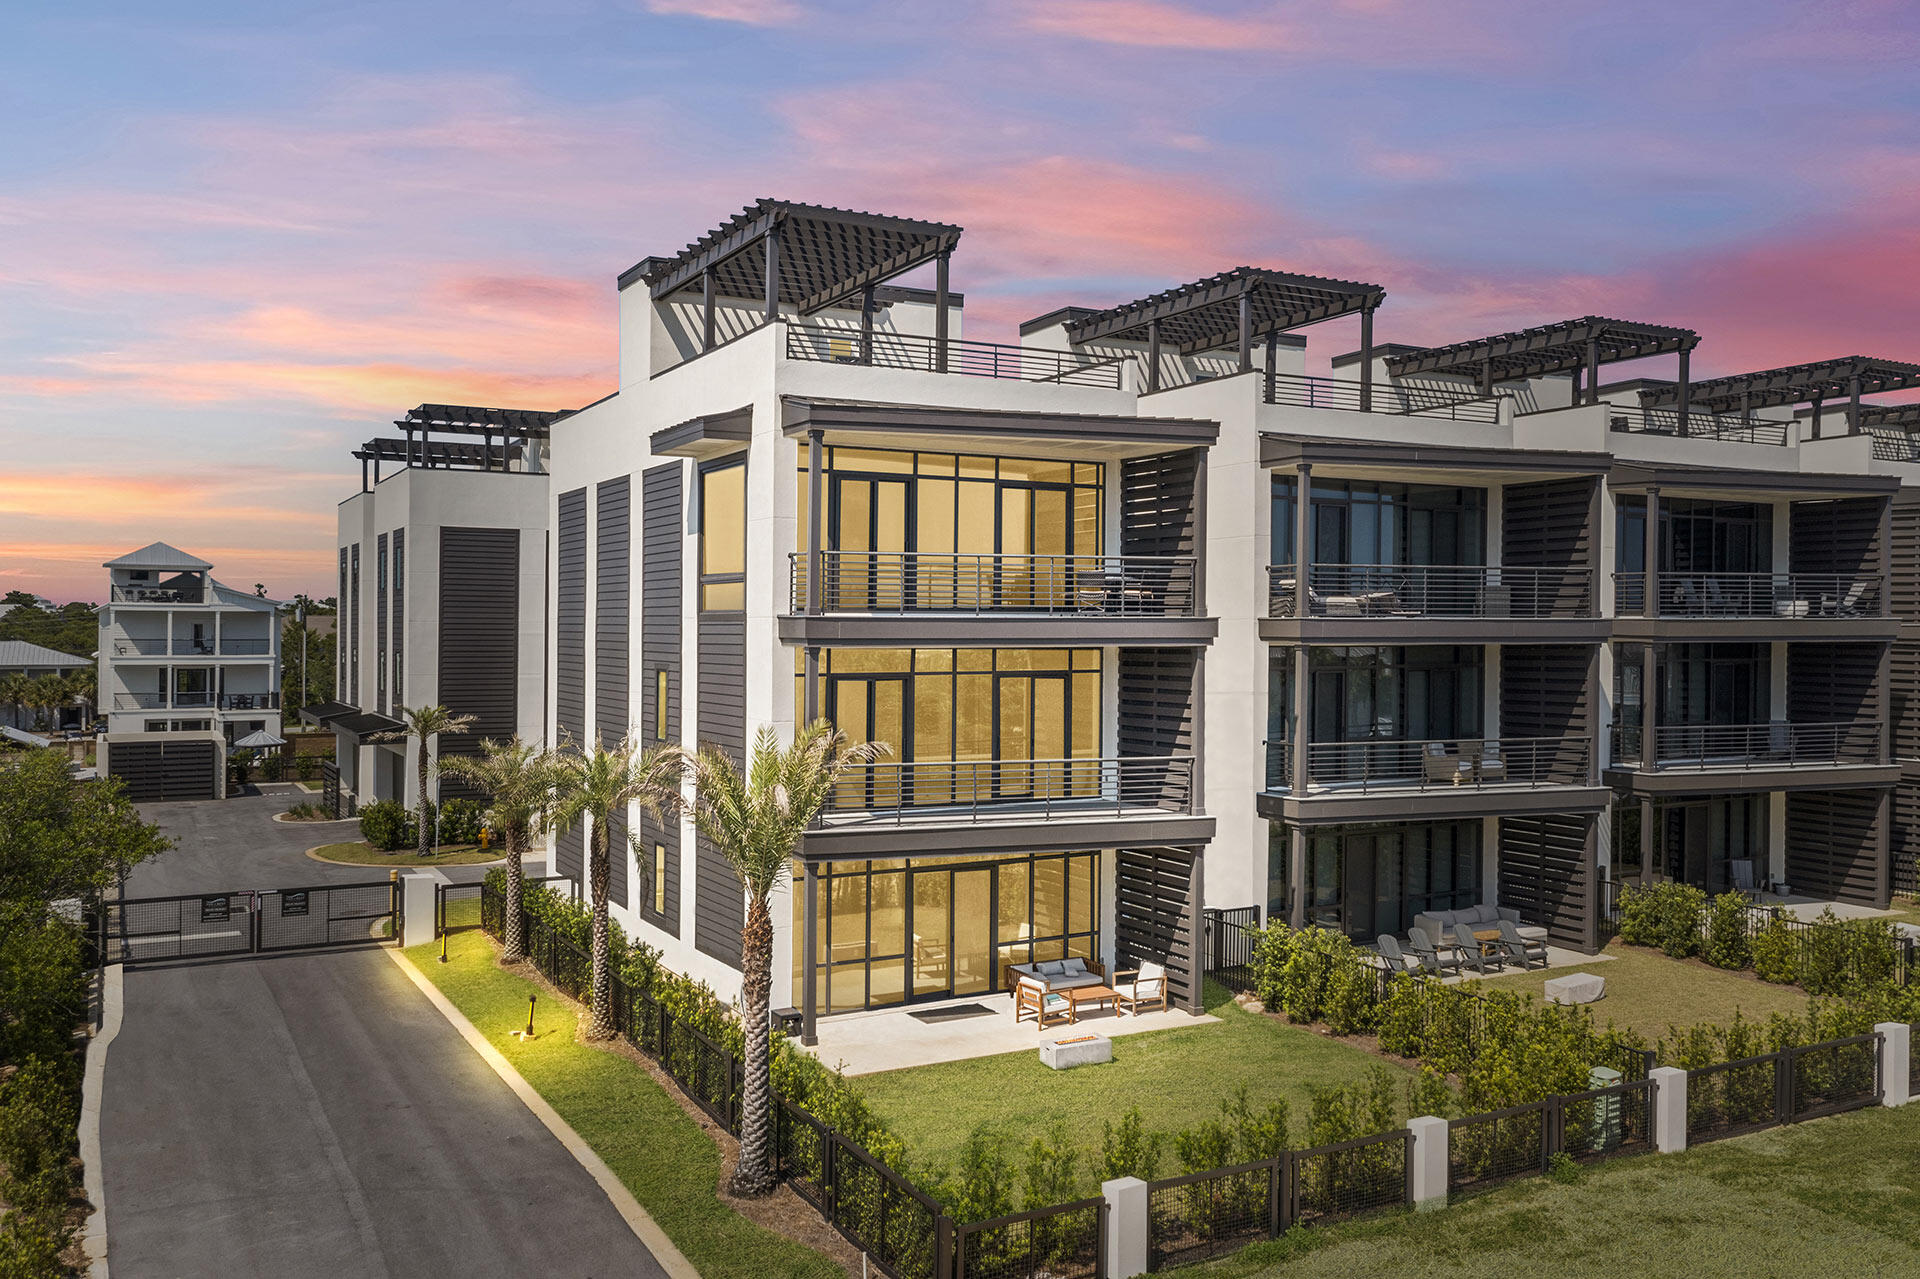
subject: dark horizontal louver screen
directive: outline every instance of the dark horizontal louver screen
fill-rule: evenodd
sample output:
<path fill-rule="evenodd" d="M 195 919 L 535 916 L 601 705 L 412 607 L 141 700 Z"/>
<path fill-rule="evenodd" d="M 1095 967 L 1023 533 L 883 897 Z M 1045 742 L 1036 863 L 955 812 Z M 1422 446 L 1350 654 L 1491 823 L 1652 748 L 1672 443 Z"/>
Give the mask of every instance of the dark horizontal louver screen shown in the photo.
<path fill-rule="evenodd" d="M 641 523 L 641 735 L 651 744 L 681 740 L 683 483 L 681 463 L 675 462 L 651 468 L 642 474 Z M 644 811 L 641 817 L 641 916 L 672 935 L 679 936 L 681 831 L 678 819 L 661 820 Z M 665 735 L 658 737 L 661 673 L 665 673 Z M 655 845 L 664 847 L 664 857 L 655 859 Z M 656 894 L 655 874 L 663 880 Z M 653 909 L 657 898 L 663 909 Z"/>
<path fill-rule="evenodd" d="M 1594 834 L 1595 820 L 1591 815 L 1551 814 L 1500 817 L 1499 903 L 1516 910 L 1527 923 L 1545 927 L 1554 942 L 1589 953 L 1599 949 L 1597 903 L 1597 869 Z"/>
<path fill-rule="evenodd" d="M 555 659 L 556 663 L 555 706 L 558 744 L 581 749 L 589 745 L 586 722 L 585 671 L 587 496 L 584 487 L 561 494 L 557 502 L 555 595 L 556 607 Z M 555 873 L 583 880 L 584 831 L 577 825 L 556 839 Z"/>
<path fill-rule="evenodd" d="M 478 754 L 484 740 L 510 741 L 517 731 L 520 532 L 516 529 L 442 527 L 440 531 L 439 654 L 437 701 L 454 713 L 476 717 L 466 733 L 442 735 L 436 747 L 442 756 Z M 448 773 L 440 778 L 441 799 L 462 798 L 485 803 L 485 793 Z"/>
<path fill-rule="evenodd" d="M 744 681 L 746 654 L 744 617 L 730 613 L 701 613 L 698 628 L 698 692 L 696 730 L 702 743 L 722 747 L 737 760 L 745 761 L 745 722 Z M 737 968 L 741 960 L 740 931 L 745 919 L 742 886 L 728 861 L 702 837 L 696 837 L 695 944 L 698 950 Z"/>

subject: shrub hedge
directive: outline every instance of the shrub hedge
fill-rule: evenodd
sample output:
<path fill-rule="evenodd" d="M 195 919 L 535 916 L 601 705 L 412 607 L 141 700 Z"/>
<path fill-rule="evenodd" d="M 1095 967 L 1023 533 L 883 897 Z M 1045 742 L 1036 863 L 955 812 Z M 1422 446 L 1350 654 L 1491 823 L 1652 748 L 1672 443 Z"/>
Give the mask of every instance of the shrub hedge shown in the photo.
<path fill-rule="evenodd" d="M 1718 967 L 1736 970 L 1750 967 L 1766 982 L 1800 985 L 1811 994 L 1830 996 L 1868 991 L 1896 978 L 1902 942 L 1892 923 L 1884 919 L 1839 919 L 1829 907 L 1809 926 L 1776 915 L 1758 929 L 1751 929 L 1752 911 L 1742 893 L 1729 892 L 1709 900 L 1701 890 L 1685 884 L 1665 883 L 1646 887 L 1624 886 L 1621 895 L 1620 939 L 1627 944 L 1654 947 L 1677 959 L 1695 955 Z"/>

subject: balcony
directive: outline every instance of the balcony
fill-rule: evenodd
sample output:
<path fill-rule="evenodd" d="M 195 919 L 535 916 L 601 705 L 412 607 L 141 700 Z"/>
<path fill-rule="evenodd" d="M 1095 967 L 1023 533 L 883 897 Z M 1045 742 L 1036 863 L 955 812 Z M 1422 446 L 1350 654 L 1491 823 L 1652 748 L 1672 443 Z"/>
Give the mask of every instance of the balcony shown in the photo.
<path fill-rule="evenodd" d="M 1556 568 L 1432 565 L 1379 565 L 1315 563 L 1309 569 L 1308 614 L 1315 617 L 1384 618 L 1455 617 L 1504 619 L 1591 618 L 1596 615 L 1592 570 L 1584 567 Z M 1298 608 L 1296 567 L 1291 564 L 1269 566 L 1269 617 L 1294 618 Z"/>
<path fill-rule="evenodd" d="M 125 585 L 116 583 L 110 587 L 110 598 L 113 603 L 137 604 L 199 604 L 205 601 L 205 589 L 199 584 L 170 586 Z"/>
<path fill-rule="evenodd" d="M 1263 398 L 1267 404 L 1416 416 L 1482 424 L 1498 424 L 1501 419 L 1500 397 L 1457 395 L 1444 390 L 1391 383 L 1375 383 L 1371 388 L 1370 408 L 1363 408 L 1361 383 L 1352 380 L 1274 373 L 1264 375 Z"/>
<path fill-rule="evenodd" d="M 1097 357 L 1086 353 L 880 331 L 864 334 L 859 330 L 787 321 L 786 355 L 788 359 L 1067 385 L 1122 389 L 1124 357 Z"/>
<path fill-rule="evenodd" d="M 1657 616 L 1648 619 L 1646 575 L 1637 573 L 1615 573 L 1615 613 L 1619 619 L 1647 619 L 1638 625 L 1628 624 L 1623 633 L 1633 635 L 1660 623 L 1677 622 L 1680 630 L 1724 631 L 1757 639 L 1778 630 L 1781 638 L 1812 637 L 1824 634 L 1868 636 L 1896 625 L 1889 616 L 1880 574 L 1873 572 L 1833 573 L 1700 573 L 1662 572 L 1657 575 Z"/>
<path fill-rule="evenodd" d="M 1719 414 L 1696 410 L 1689 410 L 1684 430 L 1677 410 L 1609 404 L 1606 410 L 1610 429 L 1615 432 L 1670 436 L 1769 446 L 1785 446 L 1789 441 L 1789 422 L 1757 419 L 1736 414 Z"/>
<path fill-rule="evenodd" d="M 219 651 L 221 655 L 232 656 L 262 656 L 271 654 L 273 645 L 271 638 L 237 638 L 223 636 L 219 642 Z"/>
<path fill-rule="evenodd" d="M 1655 760 L 1649 765 L 1644 758 L 1644 731 L 1637 725 L 1615 725 L 1613 732 L 1613 758 L 1617 766 L 1666 771 L 1746 771 L 1816 767 L 1877 766 L 1884 763 L 1881 745 L 1881 723 L 1875 719 L 1848 722 L 1820 723 L 1775 722 L 1733 725 L 1657 725 L 1654 730 Z"/>
<path fill-rule="evenodd" d="M 1194 813 L 1194 760 L 1191 755 L 1069 759 L 877 763 L 850 770 L 840 781 L 827 806 L 825 822 L 831 826 L 852 822 L 966 824 L 998 822 L 1045 822 L 1068 818 L 1106 818 L 1141 815 Z"/>
<path fill-rule="evenodd" d="M 1389 739 L 1310 743 L 1306 751 L 1309 787 L 1361 792 L 1478 789 L 1509 787 L 1527 789 L 1588 784 L 1592 742 L 1585 734 L 1543 738 Z M 1291 750 L 1286 744 L 1272 743 L 1268 749 L 1268 788 L 1289 789 Z"/>
<path fill-rule="evenodd" d="M 206 691 L 181 691 L 169 695 L 164 692 L 115 693 L 111 709 L 118 711 L 178 709 L 216 709 L 224 711 L 274 711 L 279 709 L 281 695 L 276 691 L 267 692 L 214 694 Z"/>

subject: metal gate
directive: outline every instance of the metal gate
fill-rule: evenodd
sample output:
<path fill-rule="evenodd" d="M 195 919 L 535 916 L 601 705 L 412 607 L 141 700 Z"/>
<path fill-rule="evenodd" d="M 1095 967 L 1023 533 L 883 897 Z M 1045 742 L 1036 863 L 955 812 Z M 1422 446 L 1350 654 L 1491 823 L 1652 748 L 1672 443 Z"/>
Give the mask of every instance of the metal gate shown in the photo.
<path fill-rule="evenodd" d="M 323 805 L 335 820 L 341 819 L 341 796 L 340 773 L 338 765 L 334 760 L 322 761 L 321 772 L 323 792 Z"/>
<path fill-rule="evenodd" d="M 259 953 L 385 942 L 401 932 L 401 891 L 397 881 L 380 881 L 265 890 L 238 890 L 205 894 L 108 900 L 98 917 L 100 955 L 105 963 L 136 963 L 157 960 Z"/>

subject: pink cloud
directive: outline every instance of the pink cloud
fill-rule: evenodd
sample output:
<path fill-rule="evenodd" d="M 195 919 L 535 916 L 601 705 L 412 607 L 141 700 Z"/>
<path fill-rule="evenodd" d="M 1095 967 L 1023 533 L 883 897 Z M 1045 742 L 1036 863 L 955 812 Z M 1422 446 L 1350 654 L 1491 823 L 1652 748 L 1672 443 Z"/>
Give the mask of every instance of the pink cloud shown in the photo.
<path fill-rule="evenodd" d="M 1028 9 L 1023 23 L 1033 31 L 1101 43 L 1153 48 L 1235 52 L 1296 48 L 1301 39 L 1293 28 L 1279 21 L 1277 8 L 1265 17 L 1225 18 L 1161 0 L 1044 0 Z"/>
<path fill-rule="evenodd" d="M 648 11 L 658 15 L 687 16 L 759 26 L 785 25 L 799 20 L 805 12 L 800 5 L 789 0 L 644 0 Z"/>

